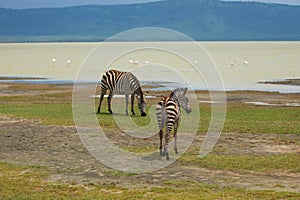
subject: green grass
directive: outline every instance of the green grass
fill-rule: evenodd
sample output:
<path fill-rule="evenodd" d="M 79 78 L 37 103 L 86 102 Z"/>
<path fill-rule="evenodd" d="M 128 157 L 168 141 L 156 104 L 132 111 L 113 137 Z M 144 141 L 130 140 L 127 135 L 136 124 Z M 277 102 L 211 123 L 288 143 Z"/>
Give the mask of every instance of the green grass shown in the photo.
<path fill-rule="evenodd" d="M 225 124 L 222 132 L 256 133 L 265 133 L 288 134 L 300 134 L 300 112 L 300 108 L 276 107 L 268 108 L 270 107 L 255 107 L 240 105 L 236 106 L 228 105 Z M 74 125 L 71 103 L 54 103 L 48 102 L 44 103 L 18 102 L 11 102 L 5 97 L 1 97 L 0 102 L 6 102 L 0 104 L 0 114 L 39 120 L 44 124 L 63 125 Z M 210 120 L 210 106 L 201 106 L 200 113 L 201 120 L 198 132 L 203 133 L 207 131 Z M 101 126 L 112 128 L 116 127 L 114 116 L 107 114 L 97 115 Z M 132 117 L 132 120 L 136 123 L 141 126 L 147 125 L 150 121 L 150 117 L 139 117 L 139 111 L 135 110 L 137 115 Z M 191 113 L 189 117 L 192 120 L 198 118 Z M 123 106 L 123 102 L 118 105 L 114 105 L 114 107 Z M 20 97 L 12 97 L 12 99 Z M 105 103 L 102 107 L 106 107 Z M 122 115 L 116 117 L 123 117 Z"/>
<path fill-rule="evenodd" d="M 300 134 L 299 108 L 276 107 L 272 108 L 260 107 L 232 106 L 228 106 L 227 115 L 224 132 L 260 133 L 273 133 L 284 134 L 289 133 L 296 134 Z M 198 158 L 198 152 L 185 153 L 180 159 L 183 163 L 187 163 L 193 165 L 212 169 L 241 170 L 261 171 L 274 170 L 279 170 L 295 172 L 300 172 L 299 166 L 295 160 L 300 160 L 300 155 L 296 154 L 285 154 L 262 156 L 253 156 L 247 155 L 243 156 L 235 155 L 217 155 L 211 154 L 207 157 L 203 159 Z M 0 113 L 2 114 L 40 120 L 43 124 L 73 125 L 72 106 L 70 103 L 28 103 L 10 103 L 0 104 Z M 96 116 L 98 117 L 100 125 L 112 131 L 112 135 L 118 130 L 117 125 L 113 116 L 108 114 L 101 114 Z M 203 133 L 207 130 L 210 117 L 210 106 L 202 106 L 200 110 L 201 112 L 201 125 L 198 132 Z M 126 147 L 128 151 L 139 153 L 145 153 L 156 149 L 156 147 Z M 134 116 L 130 118 L 136 123 L 140 125 L 147 125 L 150 120 L 149 116 L 145 118 Z M 127 116 L 121 115 L 117 118 L 128 118 Z M 116 106 L 123 106 L 123 102 L 121 105 L 113 105 Z M 194 116 L 190 115 L 192 121 Z M 106 108 L 106 104 L 102 105 Z"/>
<path fill-rule="evenodd" d="M 28 166 L 0 163 L 0 199 L 139 199 L 143 198 L 150 199 L 267 199 L 300 199 L 300 194 L 296 193 L 269 191 L 249 191 L 242 189 L 227 187 L 222 187 L 190 181 L 177 180 L 175 181 L 165 181 L 160 184 L 146 187 L 140 186 L 124 187 L 106 184 L 92 185 L 86 185 L 66 184 L 54 182 L 46 182 L 47 172 L 45 168 L 34 166 Z M 229 104 L 223 132 L 256 133 L 300 134 L 300 108 L 274 107 L 260 107 L 248 106 L 241 104 Z M 278 171 L 293 172 L 300 172 L 299 162 L 300 158 L 300 154 L 287 154 L 265 155 L 258 156 L 250 155 L 224 155 L 216 151 L 201 160 L 198 156 L 198 149 L 192 149 L 179 158 L 179 164 L 215 170 L 235 171 L 242 172 L 246 171 L 263 172 L 274 172 Z M 0 115 L 6 115 L 16 117 L 27 118 L 37 120 L 44 124 L 59 125 L 74 125 L 72 110 L 72 105 L 66 94 L 47 94 L 47 95 L 23 97 L 18 96 L 6 97 L 0 97 Z M 124 118 L 128 118 L 120 112 L 118 116 L 114 116 L 107 114 L 103 114 L 97 115 L 100 125 L 110 130 L 114 134 L 118 129 L 115 121 L 115 117 Z M 210 120 L 210 106 L 202 104 L 200 109 L 201 117 L 200 126 L 198 130 L 199 134 L 207 131 Z M 124 146 L 124 149 L 132 152 L 141 153 L 155 150 L 157 147 L 149 146 L 144 147 L 136 146 Z M 150 120 L 149 116 L 145 118 L 139 117 L 139 111 L 135 110 L 137 115 L 131 117 L 134 123 L 143 126 L 149 124 Z M 112 171 L 105 172 L 105 176 L 120 177 L 129 177 L 134 176 L 134 174 Z M 190 123 L 198 123 L 194 112 L 189 115 L 182 114 L 189 119 Z M 124 102 L 115 101 L 114 110 L 123 110 Z M 150 100 L 147 109 L 157 101 L 155 100 Z M 103 111 L 106 112 L 106 102 L 103 105 Z"/>
<path fill-rule="evenodd" d="M 300 108 L 282 107 L 261 107 L 233 106 L 229 106 L 227 112 L 226 121 L 223 132 L 230 132 L 253 133 L 266 133 L 289 134 L 300 134 Z"/>
<path fill-rule="evenodd" d="M 220 187 L 208 184 L 204 184 L 194 181 L 184 181 L 180 180 L 166 181 L 162 182 L 160 187 L 155 186 L 151 187 L 135 186 L 129 187 L 122 187 L 110 184 L 96 185 L 91 184 L 87 185 L 81 185 L 50 182 L 46 182 L 47 172 L 45 168 L 35 166 L 13 165 L 15 164 L 0 163 L 0 199 L 14 199 L 18 200 L 29 199 L 84 199 L 158 199 L 201 199 L 205 200 L 216 199 L 263 199 L 267 200 L 284 199 L 300 199 L 300 193 L 267 191 L 251 191 L 230 187 Z"/>
<path fill-rule="evenodd" d="M 148 153 L 153 152 L 157 150 L 157 147 L 151 146 L 136 147 L 132 146 L 121 146 L 121 148 L 127 151 L 129 151 L 135 153 Z"/>
<path fill-rule="evenodd" d="M 44 124 L 59 125 L 73 125 L 72 105 L 69 103 L 54 104 L 48 103 L 8 103 L 4 104 L 0 104 L 0 113 L 6 115 L 19 117 L 24 118 L 39 120 Z"/>
<path fill-rule="evenodd" d="M 204 158 L 199 158 L 197 152 L 192 153 L 187 153 L 178 159 L 185 165 L 194 166 L 215 170 L 235 171 L 239 172 L 248 171 L 264 172 L 279 171 L 300 173 L 300 164 L 299 166 L 300 154 L 288 154 L 266 155 L 257 156 L 251 155 L 222 155 L 210 154 Z"/>

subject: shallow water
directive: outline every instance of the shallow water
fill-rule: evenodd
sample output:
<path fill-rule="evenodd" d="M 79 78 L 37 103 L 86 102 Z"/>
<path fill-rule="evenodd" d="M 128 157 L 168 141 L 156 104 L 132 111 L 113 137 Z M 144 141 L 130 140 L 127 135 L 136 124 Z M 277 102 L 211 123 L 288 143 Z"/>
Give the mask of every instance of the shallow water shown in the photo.
<path fill-rule="evenodd" d="M 77 79 L 81 81 L 96 82 L 100 79 L 107 65 L 111 68 L 119 69 L 134 72 L 142 82 L 155 83 L 161 81 L 163 86 L 167 82 L 169 88 L 171 82 L 175 86 L 174 82 L 178 82 L 182 85 L 188 85 L 198 89 L 212 89 L 219 90 L 223 88 L 218 81 L 219 77 L 223 81 L 225 90 L 255 90 L 289 92 L 300 92 L 299 86 L 266 84 L 257 84 L 258 81 L 283 79 L 288 78 L 300 78 L 300 42 L 200 42 L 195 45 L 186 42 L 132 43 L 116 42 L 103 45 L 100 43 L 28 43 L 0 44 L 0 76 L 9 76 L 40 77 L 51 78 L 48 80 L 32 80 L 36 83 L 46 83 L 58 81 L 62 83 L 72 82 Z M 200 74 L 195 71 L 195 66 L 199 66 Z M 215 72 L 218 72 L 221 76 L 217 77 Z M 214 85 L 214 80 L 219 83 Z M 190 57 L 186 55 L 194 55 Z M 215 71 L 211 70 L 215 67 Z"/>

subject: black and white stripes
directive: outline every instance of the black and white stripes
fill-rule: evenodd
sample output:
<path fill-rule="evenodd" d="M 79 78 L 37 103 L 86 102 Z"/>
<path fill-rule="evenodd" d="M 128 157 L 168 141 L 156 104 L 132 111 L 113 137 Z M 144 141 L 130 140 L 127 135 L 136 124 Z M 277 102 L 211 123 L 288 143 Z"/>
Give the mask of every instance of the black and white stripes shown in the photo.
<path fill-rule="evenodd" d="M 128 103 L 129 95 L 131 95 L 131 111 L 133 115 L 135 115 L 134 110 L 134 99 L 135 95 L 137 95 L 138 101 L 138 106 L 141 113 L 141 116 L 146 116 L 145 108 L 146 104 L 144 99 L 143 92 L 141 88 L 140 83 L 136 76 L 135 76 L 130 72 L 123 72 L 115 70 L 108 70 L 103 76 L 101 82 L 101 87 L 100 100 L 97 113 L 100 113 L 101 104 L 104 96 L 106 94 L 107 90 L 109 90 L 108 101 L 108 110 L 112 115 L 111 104 L 111 100 L 114 94 L 116 94 L 125 95 L 126 103 L 126 115 L 128 115 Z"/>
<path fill-rule="evenodd" d="M 166 159 L 169 160 L 168 147 L 168 145 L 170 137 L 170 132 L 174 124 L 174 143 L 175 141 L 174 147 L 175 153 L 178 154 L 177 145 L 177 130 L 180 117 L 180 110 L 181 106 L 187 113 L 191 113 L 191 106 L 190 108 L 188 98 L 186 95 L 188 88 L 178 88 L 174 90 L 173 90 L 170 95 L 169 97 L 165 97 L 157 104 L 156 111 L 157 120 L 159 129 L 160 147 L 159 146 L 161 156 L 166 156 Z M 164 151 L 162 150 L 163 144 L 162 145 L 163 135 L 163 129 L 166 125 L 166 130 L 164 147 Z"/>

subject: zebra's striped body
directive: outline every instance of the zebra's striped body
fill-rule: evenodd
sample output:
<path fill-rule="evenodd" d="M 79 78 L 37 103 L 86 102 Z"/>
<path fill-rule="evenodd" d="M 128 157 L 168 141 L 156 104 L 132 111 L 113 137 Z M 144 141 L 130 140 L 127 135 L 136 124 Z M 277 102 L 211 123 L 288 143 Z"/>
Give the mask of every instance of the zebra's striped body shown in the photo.
<path fill-rule="evenodd" d="M 134 99 L 135 95 L 137 95 L 138 101 L 138 106 L 141 113 L 141 116 L 146 116 L 145 107 L 146 104 L 144 98 L 140 83 L 136 76 L 135 76 L 130 72 L 123 72 L 115 70 L 108 70 L 103 76 L 101 80 L 101 87 L 100 100 L 97 113 L 100 113 L 101 104 L 105 94 L 106 94 L 107 90 L 109 90 L 108 101 L 108 110 L 112 115 L 111 104 L 111 100 L 114 94 L 125 95 L 126 103 L 126 115 L 128 115 L 128 103 L 129 95 L 131 95 L 131 111 L 133 115 L 135 115 L 134 110 Z"/>
<path fill-rule="evenodd" d="M 175 142 L 174 147 L 175 153 L 178 154 L 177 145 L 177 130 L 180 117 L 180 107 L 182 107 L 187 113 L 191 113 L 191 108 L 188 103 L 188 98 L 186 95 L 188 88 L 178 88 L 174 90 L 173 90 L 170 95 L 169 97 L 165 97 L 157 104 L 156 111 L 157 120 L 159 129 L 160 147 L 159 146 L 161 156 L 166 156 L 166 159 L 169 160 L 168 147 L 168 145 L 170 137 L 170 132 L 173 126 L 174 126 L 174 138 Z M 163 129 L 166 125 L 166 130 L 164 147 L 164 151 L 162 150 L 163 144 L 162 145 L 163 135 Z"/>

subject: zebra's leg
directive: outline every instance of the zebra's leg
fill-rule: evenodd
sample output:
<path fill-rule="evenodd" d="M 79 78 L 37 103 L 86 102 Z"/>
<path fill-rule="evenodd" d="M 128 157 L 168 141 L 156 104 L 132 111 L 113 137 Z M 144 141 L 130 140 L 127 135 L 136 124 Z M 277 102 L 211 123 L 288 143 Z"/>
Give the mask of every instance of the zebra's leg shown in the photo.
<path fill-rule="evenodd" d="M 113 95 L 111 91 L 108 96 L 108 110 L 110 114 L 114 114 L 113 113 L 111 109 L 111 103 L 112 97 Z"/>
<path fill-rule="evenodd" d="M 165 141 L 164 152 L 165 157 L 166 155 L 166 160 L 169 160 L 168 146 L 170 135 L 170 130 L 168 127 L 166 133 L 165 137 Z"/>
<path fill-rule="evenodd" d="M 101 104 L 103 100 L 104 96 L 104 94 L 102 94 L 101 93 L 100 98 L 98 109 L 97 112 L 99 115 L 100 112 Z"/>
<path fill-rule="evenodd" d="M 157 120 L 159 131 L 160 144 L 159 148 L 160 152 L 160 156 L 165 156 L 165 152 L 163 152 L 163 146 L 162 142 L 163 138 L 163 134 L 164 122 L 163 109 L 161 105 L 161 103 L 159 103 L 156 107 L 156 114 Z"/>
<path fill-rule="evenodd" d="M 160 152 L 160 156 L 166 156 L 163 154 L 162 147 L 163 134 L 163 130 L 161 128 L 159 132 L 160 144 L 160 148 L 159 146 Z"/>
<path fill-rule="evenodd" d="M 132 115 L 135 115 L 134 108 L 134 100 L 135 96 L 134 92 L 131 96 L 131 109 Z"/>
<path fill-rule="evenodd" d="M 130 115 L 128 113 L 128 105 L 129 95 L 125 95 L 126 105 L 126 116 Z"/>
<path fill-rule="evenodd" d="M 175 119 L 174 128 L 174 146 L 175 154 L 178 154 L 177 143 L 177 132 L 179 120 L 179 118 L 177 118 Z"/>

